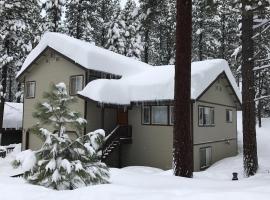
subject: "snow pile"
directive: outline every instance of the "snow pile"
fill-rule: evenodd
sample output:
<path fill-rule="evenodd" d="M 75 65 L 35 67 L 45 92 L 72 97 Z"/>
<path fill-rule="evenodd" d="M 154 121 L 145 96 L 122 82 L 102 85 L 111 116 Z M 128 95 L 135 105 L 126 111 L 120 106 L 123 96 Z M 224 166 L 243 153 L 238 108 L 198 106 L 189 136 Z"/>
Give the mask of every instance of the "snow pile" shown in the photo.
<path fill-rule="evenodd" d="M 111 177 L 110 184 L 100 185 L 81 188 L 71 191 L 56 191 L 44 188 L 44 187 L 27 184 L 21 178 L 10 178 L 11 170 L 6 167 L 9 163 L 7 159 L 0 159 L 0 184 L 1 200 L 11 200 L 31 199 L 48 200 L 46 199 L 58 200 L 75 199 L 79 197 L 83 200 L 91 199 L 111 200 L 115 199 L 120 200 L 162 200 L 166 199 L 175 200 L 183 199 L 188 200 L 226 200 L 230 199 L 235 200 L 241 199 L 250 200 L 258 199 L 259 200 L 268 200 L 270 195 L 270 148 L 269 144 L 270 138 L 269 134 L 270 124 L 270 119 L 263 119 L 263 128 L 257 128 L 258 150 L 260 167 L 258 172 L 255 176 L 248 178 L 242 177 L 243 165 L 242 154 L 235 157 L 224 159 L 215 164 L 204 172 L 198 172 L 194 174 L 194 178 L 190 179 L 172 176 L 172 171 L 164 171 L 159 169 L 147 167 L 129 167 L 121 169 L 110 169 Z M 241 150 L 241 142 L 242 138 L 241 129 L 241 113 L 239 113 L 239 134 L 240 152 Z M 239 172 L 239 181 L 232 181 L 232 172 Z"/>
<path fill-rule="evenodd" d="M 111 80 L 101 79 L 90 82 L 79 94 L 83 96 L 98 102 L 103 103 L 117 104 L 124 105 L 128 105 L 132 102 L 145 101 L 174 100 L 174 66 L 159 66 L 151 69 L 148 69 L 143 72 L 132 75 L 124 76 L 118 80 Z M 214 59 L 216 60 L 211 60 L 196 62 L 192 62 L 191 93 L 191 99 L 197 99 L 200 95 L 221 73 L 225 72 L 239 100 L 241 101 L 241 95 L 231 71 L 226 61 L 221 59 Z"/>
<path fill-rule="evenodd" d="M 118 75 L 122 75 L 133 74 L 144 70 L 152 67 L 145 63 L 118 54 L 102 48 L 98 47 L 93 44 L 76 39 L 63 34 L 58 33 L 46 32 L 43 36 L 40 42 L 32 51 L 27 57 L 20 71 L 18 72 L 17 77 L 19 77 L 46 48 L 49 47 L 59 52 L 87 69 L 90 69 L 114 74 Z"/>
<path fill-rule="evenodd" d="M 23 104 L 21 103 L 5 102 L 4 112 L 3 127 L 4 128 L 14 128 L 18 129 L 22 127 L 23 108 Z"/>

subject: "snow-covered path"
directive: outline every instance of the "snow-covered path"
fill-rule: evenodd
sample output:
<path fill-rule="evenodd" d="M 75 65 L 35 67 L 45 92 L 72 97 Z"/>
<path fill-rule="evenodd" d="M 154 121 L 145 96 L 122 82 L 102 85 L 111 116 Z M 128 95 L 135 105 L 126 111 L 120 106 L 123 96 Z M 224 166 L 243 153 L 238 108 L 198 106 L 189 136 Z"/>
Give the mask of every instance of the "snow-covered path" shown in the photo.
<path fill-rule="evenodd" d="M 239 156 L 225 159 L 215 164 L 206 171 L 194 173 L 194 179 L 189 179 L 172 176 L 172 171 L 165 171 L 158 169 L 146 167 L 131 167 L 120 169 L 111 169 L 111 184 L 86 187 L 77 189 L 73 191 L 56 191 L 42 187 L 28 184 L 21 178 L 10 178 L 9 175 L 19 173 L 15 171 L 8 165 L 12 157 L 12 153 L 6 160 L 0 159 L 0 200 L 84 200 L 94 199 L 101 200 L 177 200 L 181 199 L 190 200 L 226 200 L 243 199 L 248 200 L 250 199 L 265 200 L 270 198 L 270 133 L 270 119 L 264 122 L 264 128 L 258 130 L 258 150 L 260 167 L 258 172 L 255 176 L 248 178 L 244 178 L 242 172 L 242 163 L 241 148 Z M 232 181 L 232 172 L 239 172 L 239 181 Z M 239 133 L 239 142 L 241 142 L 241 136 Z"/>

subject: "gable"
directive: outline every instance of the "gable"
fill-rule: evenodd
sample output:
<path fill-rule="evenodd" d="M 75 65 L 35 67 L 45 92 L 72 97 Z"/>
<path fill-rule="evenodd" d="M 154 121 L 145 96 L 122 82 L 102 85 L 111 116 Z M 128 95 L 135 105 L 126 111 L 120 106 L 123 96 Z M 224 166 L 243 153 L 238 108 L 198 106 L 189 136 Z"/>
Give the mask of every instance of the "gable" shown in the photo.
<path fill-rule="evenodd" d="M 226 75 L 226 74 L 223 73 L 219 76 L 218 76 L 216 80 L 200 95 L 197 100 L 208 102 L 225 105 L 236 107 L 239 109 L 240 109 L 241 105 L 240 101 L 239 101 L 237 96 L 234 91 Z"/>

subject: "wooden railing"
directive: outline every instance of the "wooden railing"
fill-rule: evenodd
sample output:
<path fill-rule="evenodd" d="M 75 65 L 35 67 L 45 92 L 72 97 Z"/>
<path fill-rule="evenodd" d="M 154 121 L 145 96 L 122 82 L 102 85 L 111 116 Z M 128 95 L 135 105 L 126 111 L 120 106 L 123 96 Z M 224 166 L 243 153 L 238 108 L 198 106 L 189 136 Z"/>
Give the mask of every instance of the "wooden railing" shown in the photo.
<path fill-rule="evenodd" d="M 106 138 L 105 145 L 104 143 L 102 154 L 102 160 L 105 160 L 114 150 L 114 149 L 118 147 L 122 144 L 131 144 L 132 142 L 132 127 L 129 125 L 118 125 Z"/>

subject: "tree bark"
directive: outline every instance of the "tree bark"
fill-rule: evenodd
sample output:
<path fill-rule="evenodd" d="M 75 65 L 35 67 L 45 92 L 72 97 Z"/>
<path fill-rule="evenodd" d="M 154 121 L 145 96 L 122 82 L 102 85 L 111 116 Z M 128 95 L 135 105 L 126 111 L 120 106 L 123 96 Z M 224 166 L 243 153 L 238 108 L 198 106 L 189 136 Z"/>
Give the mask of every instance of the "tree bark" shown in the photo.
<path fill-rule="evenodd" d="M 4 113 L 5 97 L 7 85 L 7 64 L 3 66 L 2 69 L 2 91 L 3 95 L 1 95 L 0 110 L 0 129 L 3 128 L 3 123 Z"/>
<path fill-rule="evenodd" d="M 253 11 L 250 9 L 246 9 L 246 7 L 253 3 L 248 0 L 242 0 L 242 55 L 243 59 L 242 68 L 242 97 L 243 101 L 242 105 L 243 113 L 243 138 L 244 168 L 246 176 L 251 176 L 255 174 L 257 170 L 258 166 L 257 150 L 256 135 L 256 127 L 255 108 L 255 104 L 254 100 L 255 96 L 254 73 L 253 74 L 254 60 L 254 45 L 252 37 L 253 37 Z"/>
<path fill-rule="evenodd" d="M 175 78 L 175 105 L 174 109 L 175 115 L 175 120 L 173 132 L 174 133 L 173 144 L 173 151 L 174 173 L 176 176 L 189 177 L 193 177 L 193 145 L 191 127 L 191 102 L 190 98 L 191 82 L 191 56 L 192 34 L 192 0 L 177 0 L 177 17 L 176 40 L 176 55 Z"/>

